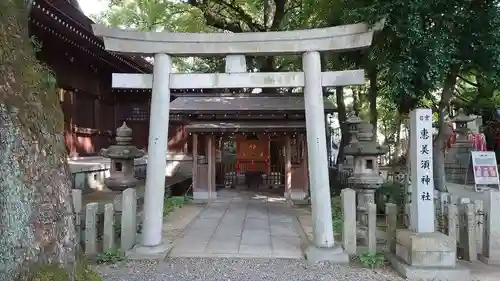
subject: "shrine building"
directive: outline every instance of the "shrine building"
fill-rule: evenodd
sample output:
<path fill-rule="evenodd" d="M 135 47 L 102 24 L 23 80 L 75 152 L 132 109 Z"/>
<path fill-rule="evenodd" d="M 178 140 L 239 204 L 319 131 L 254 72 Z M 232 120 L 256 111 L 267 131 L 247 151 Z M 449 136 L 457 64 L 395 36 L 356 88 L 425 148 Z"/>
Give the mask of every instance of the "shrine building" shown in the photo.
<path fill-rule="evenodd" d="M 285 197 L 294 200 L 304 200 L 308 195 L 306 128 L 303 95 L 258 94 L 258 95 L 181 96 L 170 102 L 170 113 L 177 121 L 186 124 L 185 128 L 190 137 L 189 142 L 194 160 L 193 167 L 193 194 L 195 199 L 215 198 L 219 187 L 236 188 L 243 186 L 251 188 L 276 188 L 285 187 Z M 325 115 L 336 110 L 331 102 L 325 101 Z"/>

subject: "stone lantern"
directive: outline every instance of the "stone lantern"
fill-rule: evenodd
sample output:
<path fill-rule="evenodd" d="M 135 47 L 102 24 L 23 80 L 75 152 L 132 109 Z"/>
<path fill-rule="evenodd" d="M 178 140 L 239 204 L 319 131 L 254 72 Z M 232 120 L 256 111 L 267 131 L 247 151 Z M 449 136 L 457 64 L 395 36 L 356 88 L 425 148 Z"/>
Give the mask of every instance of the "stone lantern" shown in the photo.
<path fill-rule="evenodd" d="M 445 167 L 446 179 L 451 182 L 461 184 L 474 183 L 474 178 L 472 173 L 472 169 L 469 169 L 470 161 L 470 153 L 473 149 L 473 143 L 468 139 L 469 129 L 467 124 L 475 119 L 466 115 L 463 109 L 460 109 L 457 116 L 450 121 L 455 124 L 456 142 L 452 144 L 445 158 Z"/>
<path fill-rule="evenodd" d="M 358 125 L 357 142 L 352 143 L 345 148 L 344 153 L 354 157 L 354 167 L 352 175 L 348 180 L 348 182 L 357 192 L 357 202 L 358 218 L 362 223 L 366 221 L 363 214 L 367 211 L 367 204 L 375 202 L 375 191 L 383 184 L 383 179 L 380 175 L 378 164 L 378 156 L 387 153 L 387 148 L 378 144 L 373 133 L 373 126 L 369 123 L 364 122 Z"/>
<path fill-rule="evenodd" d="M 469 131 L 467 124 L 475 119 L 465 114 L 463 109 L 459 109 L 458 115 L 454 117 L 451 121 L 455 124 L 456 128 L 455 130 L 457 134 L 456 142 L 459 143 L 469 143 L 468 139 L 468 135 Z"/>
<path fill-rule="evenodd" d="M 361 124 L 363 120 L 361 118 L 354 114 L 352 114 L 347 118 L 346 123 L 348 127 L 348 131 L 350 135 L 350 139 L 349 143 L 357 142 L 358 140 L 356 135 L 358 132 L 358 128 L 359 124 Z"/>
<path fill-rule="evenodd" d="M 357 135 L 358 131 L 358 127 L 362 120 L 361 118 L 354 114 L 351 114 L 347 119 L 345 122 L 348 127 L 348 131 L 349 133 L 350 139 L 347 145 L 358 142 Z M 347 166 L 345 168 L 349 170 L 352 174 L 353 164 L 353 160 L 352 156 L 345 153 L 344 152 L 345 158 L 344 164 Z"/>
<path fill-rule="evenodd" d="M 111 160 L 110 177 L 106 178 L 104 182 L 107 188 L 112 190 L 121 191 L 131 187 L 135 187 L 139 180 L 135 178 L 134 163 L 134 159 L 142 157 L 146 154 L 144 151 L 139 149 L 132 145 L 132 131 L 124 121 L 123 125 L 116 130 L 116 144 L 106 149 L 101 149 L 100 155 Z"/>

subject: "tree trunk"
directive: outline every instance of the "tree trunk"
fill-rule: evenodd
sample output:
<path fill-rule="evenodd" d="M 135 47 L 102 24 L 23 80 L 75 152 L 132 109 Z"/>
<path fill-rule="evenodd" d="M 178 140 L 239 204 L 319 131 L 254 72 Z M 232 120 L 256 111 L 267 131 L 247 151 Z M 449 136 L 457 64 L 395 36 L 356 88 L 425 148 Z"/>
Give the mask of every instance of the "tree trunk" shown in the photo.
<path fill-rule="evenodd" d="M 453 95 L 456 83 L 457 77 L 460 67 L 457 65 L 452 65 L 448 74 L 444 82 L 441 98 L 438 109 L 438 135 L 436 136 L 433 153 L 434 179 L 435 189 L 444 192 L 448 191 L 445 185 L 444 153 L 444 146 L 446 126 L 444 119 L 446 115 L 446 109 Z"/>
<path fill-rule="evenodd" d="M 360 106 L 361 108 L 360 101 L 360 95 L 359 93 L 360 91 L 358 87 L 354 87 L 353 89 L 352 87 L 353 103 L 353 110 L 355 115 L 359 116 L 360 114 Z"/>
<path fill-rule="evenodd" d="M 28 34 L 28 11 L 23 0 L 6 0 L 0 2 L 0 79 L 0 162 L 0 225 L 2 229 L 0 237 L 0 280 L 22 280 L 27 278 L 29 270 L 43 267 L 47 265 L 60 265 L 67 270 L 70 280 L 74 280 L 75 259 L 74 238 L 75 240 L 70 189 L 71 184 L 63 135 L 63 117 L 59 102 L 59 98 L 53 86 L 50 87 L 50 76 L 46 70 L 35 58 L 32 43 Z"/>
<path fill-rule="evenodd" d="M 373 128 L 374 136 L 377 137 L 377 129 L 378 113 L 376 104 L 377 100 L 378 91 L 377 90 L 377 72 L 375 68 L 373 68 L 368 72 L 369 84 L 369 91 L 368 96 L 370 112 L 370 123 L 372 124 Z"/>
<path fill-rule="evenodd" d="M 335 89 L 338 117 L 339 122 L 341 131 L 341 140 L 338 151 L 337 164 L 342 164 L 344 161 L 344 147 L 348 144 L 349 140 L 349 135 L 347 126 L 346 122 L 347 118 L 347 114 L 345 105 L 344 100 L 344 94 L 342 86 L 337 86 Z"/>
<path fill-rule="evenodd" d="M 399 113 L 397 118 L 398 118 L 396 135 L 395 140 L 395 148 L 393 158 L 393 160 L 396 164 L 398 161 L 399 158 L 400 160 L 401 150 L 401 131 L 402 119 L 400 114 Z"/>

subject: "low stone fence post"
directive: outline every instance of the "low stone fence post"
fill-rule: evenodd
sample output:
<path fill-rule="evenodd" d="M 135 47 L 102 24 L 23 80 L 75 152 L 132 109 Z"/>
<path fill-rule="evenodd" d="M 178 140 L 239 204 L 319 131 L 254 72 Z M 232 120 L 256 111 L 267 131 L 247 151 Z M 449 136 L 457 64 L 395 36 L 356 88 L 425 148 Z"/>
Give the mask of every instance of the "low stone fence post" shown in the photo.
<path fill-rule="evenodd" d="M 456 242 L 458 242 L 458 223 L 459 219 L 458 214 L 458 209 L 457 205 L 451 204 L 450 204 L 446 206 L 447 222 L 447 235 L 455 239 Z"/>
<path fill-rule="evenodd" d="M 391 253 L 395 253 L 396 240 L 397 218 L 397 211 L 398 209 L 396 204 L 390 203 L 386 203 L 385 207 L 386 221 L 387 229 L 386 234 L 387 236 L 388 248 Z"/>
<path fill-rule="evenodd" d="M 463 205 L 464 213 L 464 222 L 465 224 L 463 228 L 464 232 L 460 236 L 462 237 L 461 242 L 463 242 L 461 246 L 464 248 L 464 260 L 471 261 L 477 261 L 477 255 L 476 242 L 477 244 L 476 235 L 476 225 L 477 227 L 475 207 L 474 204 L 468 203 Z"/>
<path fill-rule="evenodd" d="M 85 254 L 95 254 L 97 251 L 97 221 L 98 203 L 90 203 L 86 205 L 85 220 Z"/>
<path fill-rule="evenodd" d="M 481 261 L 487 264 L 500 265 L 500 192 L 496 191 L 490 190 L 489 195 L 488 209 L 486 217 L 485 232 L 486 230 L 485 239 L 483 242 L 483 253 L 480 257 Z"/>
<path fill-rule="evenodd" d="M 72 190 L 73 209 L 75 220 L 76 243 L 83 244 L 84 254 L 93 255 L 99 252 L 107 252 L 117 248 L 117 239 L 121 240 L 120 250 L 125 252 L 131 249 L 136 243 L 137 231 L 137 195 L 135 189 L 131 188 L 124 191 L 119 197 L 121 197 L 121 202 L 108 203 L 101 205 L 96 202 L 88 203 L 82 207 L 82 191 L 77 189 Z M 116 225 L 117 221 L 121 216 L 120 231 L 120 235 L 118 238 Z M 77 251 L 81 248 L 77 246 Z M 122 210 L 120 216 L 120 209 Z"/>
<path fill-rule="evenodd" d="M 77 245 L 77 251 L 80 250 L 81 241 L 82 223 L 82 191 L 78 189 L 74 189 L 73 188 L 72 193 L 73 211 L 75 215 L 75 233 Z"/>
<path fill-rule="evenodd" d="M 341 190 L 342 207 L 344 219 L 343 223 L 342 234 L 342 238 L 345 251 L 350 255 L 356 254 L 357 245 L 356 238 L 356 192 L 352 189 L 346 188 Z"/>
<path fill-rule="evenodd" d="M 121 204 L 122 209 L 121 222 L 121 250 L 125 252 L 133 248 L 136 243 L 137 227 L 137 220 L 136 216 L 137 210 L 137 199 L 136 190 L 133 188 L 129 188 L 122 192 L 122 200 Z"/>
<path fill-rule="evenodd" d="M 108 251 L 115 248 L 115 226 L 114 228 L 115 222 L 115 216 L 114 207 L 113 203 L 107 203 L 104 207 L 104 215 L 103 238 L 103 251 Z"/>
<path fill-rule="evenodd" d="M 476 236 L 477 244 L 476 242 L 477 248 L 477 252 L 478 254 L 482 254 L 483 250 L 483 246 L 484 234 L 485 229 L 484 228 L 485 220 L 484 215 L 485 217 L 484 208 L 484 204 L 482 200 L 474 200 L 473 203 L 475 207 L 476 221 Z"/>

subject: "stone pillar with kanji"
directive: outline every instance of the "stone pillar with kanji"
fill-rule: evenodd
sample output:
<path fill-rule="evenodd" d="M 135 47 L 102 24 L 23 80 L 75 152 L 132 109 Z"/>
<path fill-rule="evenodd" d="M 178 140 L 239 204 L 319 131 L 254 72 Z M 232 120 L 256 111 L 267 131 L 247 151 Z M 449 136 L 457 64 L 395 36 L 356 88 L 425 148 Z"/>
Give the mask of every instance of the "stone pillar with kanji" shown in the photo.
<path fill-rule="evenodd" d="M 410 156 L 409 160 L 412 186 L 410 220 L 410 229 L 400 229 L 396 231 L 396 247 L 395 255 L 390 258 L 393 267 L 405 277 L 411 280 L 470 280 L 470 271 L 456 263 L 456 253 L 457 243 L 454 238 L 443 233 L 435 231 L 435 213 L 433 167 L 432 109 L 419 108 L 412 111 L 410 115 Z"/>

